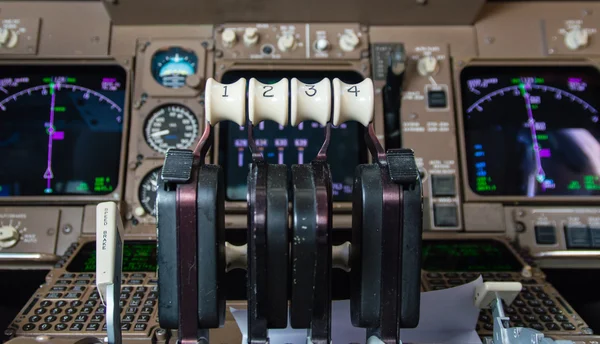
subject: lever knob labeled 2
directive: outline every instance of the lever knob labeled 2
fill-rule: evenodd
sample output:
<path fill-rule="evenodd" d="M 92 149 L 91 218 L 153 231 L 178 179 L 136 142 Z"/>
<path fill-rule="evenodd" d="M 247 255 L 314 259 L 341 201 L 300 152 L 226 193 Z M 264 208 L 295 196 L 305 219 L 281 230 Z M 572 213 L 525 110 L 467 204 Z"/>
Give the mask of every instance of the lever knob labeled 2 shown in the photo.
<path fill-rule="evenodd" d="M 372 79 L 366 79 L 357 84 L 347 84 L 336 78 L 333 81 L 333 125 L 338 126 L 343 123 L 349 121 L 356 121 L 367 127 L 372 120 L 374 108 L 374 91 Z"/>
<path fill-rule="evenodd" d="M 229 120 L 234 122 L 241 126 L 245 125 L 246 89 L 246 79 L 242 78 L 231 84 L 222 84 L 211 78 L 207 80 L 205 95 L 205 118 L 212 126 L 222 121 Z"/>
<path fill-rule="evenodd" d="M 292 126 L 296 126 L 302 122 L 308 120 L 313 120 L 324 126 L 330 120 L 331 114 L 331 84 L 330 79 L 326 78 L 315 84 L 304 84 L 294 77 L 291 81 L 291 90 L 290 94 L 291 110 L 290 120 Z"/>
<path fill-rule="evenodd" d="M 266 120 L 271 120 L 276 122 L 281 125 L 286 126 L 288 121 L 288 79 L 283 79 L 274 84 L 264 84 L 253 78 L 249 81 L 248 100 L 248 104 L 249 120 L 255 125 Z"/>

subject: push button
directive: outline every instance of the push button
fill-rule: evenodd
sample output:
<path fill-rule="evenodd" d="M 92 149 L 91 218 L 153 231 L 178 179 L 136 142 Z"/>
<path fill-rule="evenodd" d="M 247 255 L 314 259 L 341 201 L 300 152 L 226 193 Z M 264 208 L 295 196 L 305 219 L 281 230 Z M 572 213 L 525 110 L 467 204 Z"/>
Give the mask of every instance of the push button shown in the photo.
<path fill-rule="evenodd" d="M 447 96 L 445 91 L 443 90 L 429 90 L 427 93 L 427 97 L 428 107 L 431 108 L 446 108 L 447 106 Z"/>
<path fill-rule="evenodd" d="M 434 197 L 452 197 L 456 195 L 455 182 L 455 176 L 451 174 L 446 174 L 442 175 L 436 174 L 431 175 L 432 181 L 432 192 Z"/>
<path fill-rule="evenodd" d="M 554 245 L 557 243 L 556 230 L 554 226 L 550 225 L 535 225 L 535 231 L 536 243 L 542 245 Z"/>
<path fill-rule="evenodd" d="M 454 227 L 458 226 L 458 219 L 457 206 L 454 204 L 434 204 L 434 222 L 435 226 L 440 227 Z"/>
<path fill-rule="evenodd" d="M 567 248 L 587 248 L 591 247 L 591 238 L 589 229 L 585 226 L 577 225 L 579 226 L 565 226 L 565 235 L 567 243 Z"/>

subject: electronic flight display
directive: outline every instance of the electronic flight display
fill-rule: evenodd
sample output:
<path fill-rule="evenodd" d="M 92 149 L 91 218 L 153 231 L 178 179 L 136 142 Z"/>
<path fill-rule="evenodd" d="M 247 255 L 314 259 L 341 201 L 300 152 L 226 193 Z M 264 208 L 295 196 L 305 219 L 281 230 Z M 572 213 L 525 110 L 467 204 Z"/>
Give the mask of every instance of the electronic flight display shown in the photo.
<path fill-rule="evenodd" d="M 151 69 L 154 79 L 163 86 L 169 88 L 180 88 L 185 85 L 185 81 L 188 75 L 192 75 L 196 73 L 198 58 L 194 52 L 180 47 L 172 47 L 164 50 L 157 51 L 152 58 L 152 64 Z"/>
<path fill-rule="evenodd" d="M 282 127 L 273 121 L 264 121 L 254 128 L 254 137 L 265 158 L 269 163 L 284 164 L 288 165 L 308 163 L 314 159 L 324 141 L 324 128 L 315 122 L 303 122 L 297 127 Z M 328 161 L 331 167 L 332 181 L 332 196 L 335 201 L 351 201 L 355 166 L 367 161 L 362 126 L 355 122 L 348 122 L 332 129 L 331 140 L 328 152 Z M 251 157 L 248 145 L 247 129 L 231 122 L 221 123 L 219 153 L 219 164 L 224 167 L 227 199 L 234 201 L 246 200 L 247 192 L 247 175 Z M 263 83 L 276 83 L 282 78 L 297 78 L 305 83 L 317 83 L 327 76 L 331 80 L 336 77 L 347 83 L 358 83 L 364 78 L 355 72 L 301 71 L 231 71 L 223 76 L 222 83 L 232 83 L 243 77 L 249 80 L 252 76 Z"/>
<path fill-rule="evenodd" d="M 156 242 L 152 241 L 126 241 L 123 248 L 123 272 L 155 272 L 157 268 L 157 249 Z M 67 267 L 67 271 L 72 272 L 96 272 L 96 242 L 87 242 L 81 249 L 74 258 L 72 262 Z"/>
<path fill-rule="evenodd" d="M 119 167 L 125 110 L 126 71 L 121 67 L 116 65 L 8 65 L 0 67 L 0 172 L 0 196 L 90 195 L 102 195 L 111 193 L 119 183 Z"/>
<path fill-rule="evenodd" d="M 520 272 L 522 269 L 522 265 L 511 251 L 500 241 L 488 239 L 480 240 L 424 240 L 422 250 L 422 268 L 427 271 L 462 272 Z"/>
<path fill-rule="evenodd" d="M 461 74 L 464 133 L 469 185 L 473 192 L 480 195 L 503 196 L 600 196 L 600 125 L 599 121 L 600 89 L 600 74 L 597 69 L 590 67 L 565 67 L 559 66 L 533 67 L 470 66 L 464 69 Z"/>

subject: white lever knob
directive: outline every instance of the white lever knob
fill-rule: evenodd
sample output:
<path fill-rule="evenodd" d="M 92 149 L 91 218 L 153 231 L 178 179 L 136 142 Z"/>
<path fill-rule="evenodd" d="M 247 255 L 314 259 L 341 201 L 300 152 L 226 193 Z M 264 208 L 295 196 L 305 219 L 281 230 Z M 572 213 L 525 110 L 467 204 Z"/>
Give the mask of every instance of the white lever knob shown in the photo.
<path fill-rule="evenodd" d="M 343 123 L 349 121 L 356 121 L 366 126 L 372 121 L 374 108 L 374 90 L 372 80 L 368 78 L 357 84 L 347 84 L 336 78 L 333 81 L 333 125 L 338 126 Z"/>
<path fill-rule="evenodd" d="M 242 78 L 231 84 L 222 84 L 214 80 L 213 78 L 209 78 L 206 83 L 205 100 L 205 118 L 212 126 L 222 121 L 229 120 L 234 122 L 241 126 L 245 125 L 246 87 L 246 79 Z"/>
<path fill-rule="evenodd" d="M 308 120 L 313 120 L 324 126 L 330 120 L 331 114 L 331 82 L 327 77 L 315 84 L 304 84 L 294 77 L 291 81 L 291 90 L 290 94 L 291 110 L 290 118 L 292 126 L 296 126 L 302 122 Z"/>
<path fill-rule="evenodd" d="M 265 120 L 271 120 L 276 122 L 281 125 L 286 126 L 288 121 L 288 80 L 285 78 L 274 84 L 264 84 L 253 78 L 249 81 L 248 100 L 248 106 L 249 118 L 254 126 Z"/>

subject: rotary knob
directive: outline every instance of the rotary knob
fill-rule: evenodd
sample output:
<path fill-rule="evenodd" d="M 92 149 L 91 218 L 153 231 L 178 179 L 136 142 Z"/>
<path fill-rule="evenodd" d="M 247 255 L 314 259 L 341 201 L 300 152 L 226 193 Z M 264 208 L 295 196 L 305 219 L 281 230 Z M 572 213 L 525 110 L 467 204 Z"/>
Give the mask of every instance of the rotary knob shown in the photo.
<path fill-rule="evenodd" d="M 243 36 L 244 44 L 249 47 L 257 44 L 259 37 L 258 31 L 257 28 L 246 28 Z"/>
<path fill-rule="evenodd" d="M 10 49 L 10 48 L 14 48 L 17 45 L 18 41 L 18 36 L 17 32 L 11 29 L 1 28 L 0 29 L 0 45 Z"/>
<path fill-rule="evenodd" d="M 344 32 L 341 36 L 339 42 L 340 47 L 343 51 L 350 52 L 354 50 L 359 44 L 360 43 L 360 39 L 358 36 L 353 30 L 351 30 Z"/>
<path fill-rule="evenodd" d="M 420 75 L 425 76 L 429 76 L 434 75 L 438 72 L 439 68 L 437 59 L 433 56 L 429 55 L 430 56 L 425 56 L 419 59 L 417 65 L 417 69 Z"/>
<path fill-rule="evenodd" d="M 228 48 L 233 47 L 237 41 L 237 37 L 235 32 L 232 28 L 228 28 L 223 31 L 221 37 L 223 46 L 228 47 Z"/>
<path fill-rule="evenodd" d="M 295 48 L 296 42 L 295 38 L 292 34 L 287 34 L 282 36 L 278 39 L 278 44 L 277 42 L 278 47 L 282 52 L 291 51 Z"/>
<path fill-rule="evenodd" d="M 8 248 L 12 247 L 16 245 L 19 239 L 19 235 L 18 230 L 11 226 L 3 226 L 1 227 L 0 228 L 0 247 L 3 248 Z"/>
<path fill-rule="evenodd" d="M 327 39 L 323 38 L 319 38 L 315 43 L 315 49 L 320 52 L 324 52 L 328 50 L 330 45 L 329 41 Z"/>
<path fill-rule="evenodd" d="M 567 48 L 571 50 L 577 50 L 586 47 L 588 44 L 588 32 L 577 27 L 570 30 L 566 33 L 564 38 L 564 42 Z"/>

